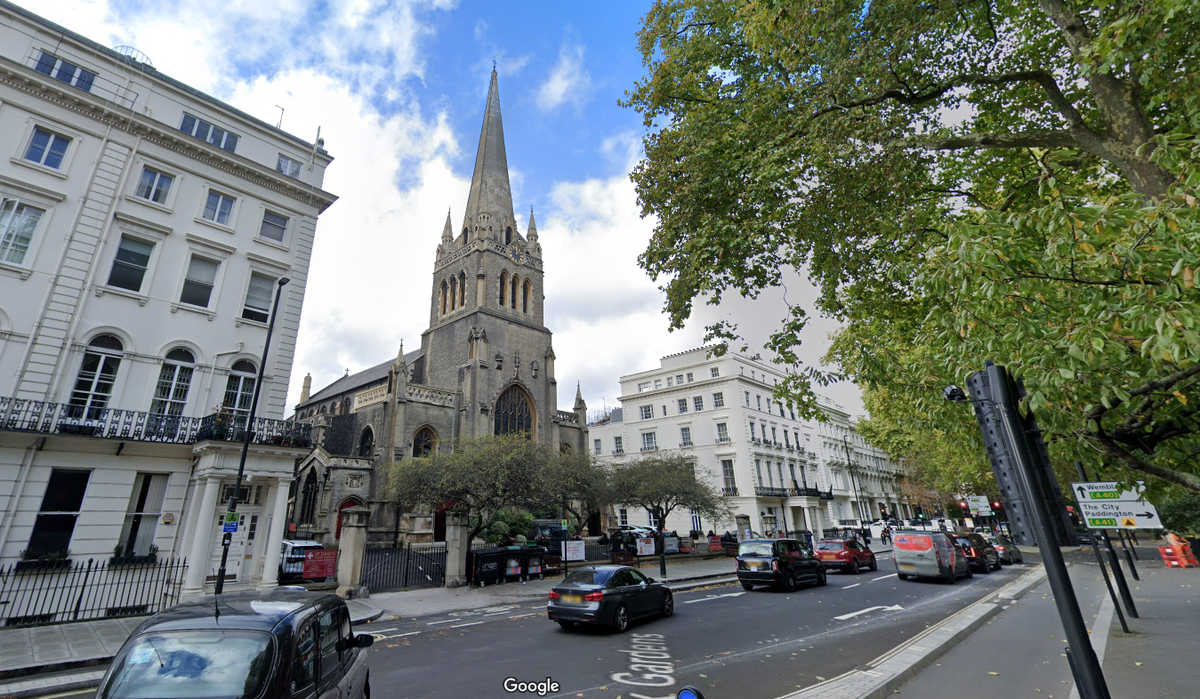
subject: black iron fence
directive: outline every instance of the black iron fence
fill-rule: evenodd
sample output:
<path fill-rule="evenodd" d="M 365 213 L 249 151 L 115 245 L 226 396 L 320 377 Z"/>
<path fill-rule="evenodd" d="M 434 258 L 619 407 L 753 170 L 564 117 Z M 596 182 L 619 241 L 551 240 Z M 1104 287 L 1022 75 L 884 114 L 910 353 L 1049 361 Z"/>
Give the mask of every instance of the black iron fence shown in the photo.
<path fill-rule="evenodd" d="M 231 413 L 217 413 L 203 417 L 168 416 L 136 411 L 93 407 L 5 397 L 0 397 L 0 430 L 54 434 L 66 434 L 102 438 L 187 444 L 208 440 L 241 442 L 245 434 L 245 416 Z M 311 444 L 311 424 L 258 417 L 251 424 L 251 441 L 255 443 L 307 447 Z"/>
<path fill-rule="evenodd" d="M 8 626 L 34 626 L 153 614 L 176 603 L 186 568 L 185 559 L 151 559 L 146 556 L 97 562 L 92 558 L 83 563 L 70 560 L 20 562 L 0 570 L 0 615 Z"/>
<path fill-rule="evenodd" d="M 447 547 L 444 541 L 430 544 L 410 543 L 394 548 L 369 548 L 364 553 L 361 584 L 373 593 L 423 587 L 439 587 L 444 585 L 447 553 Z"/>

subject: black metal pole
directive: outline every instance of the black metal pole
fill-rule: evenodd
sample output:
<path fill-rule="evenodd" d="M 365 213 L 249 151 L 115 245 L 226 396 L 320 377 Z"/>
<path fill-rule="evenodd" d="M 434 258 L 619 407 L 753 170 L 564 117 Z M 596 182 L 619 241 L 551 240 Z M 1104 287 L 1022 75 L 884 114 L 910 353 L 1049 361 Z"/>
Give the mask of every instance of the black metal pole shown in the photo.
<path fill-rule="evenodd" d="M 1130 553 L 1130 549 L 1126 544 L 1122 529 L 1117 531 L 1119 539 L 1132 575 L 1135 580 L 1140 581 L 1140 577 L 1136 568 L 1133 558 Z"/>
<path fill-rule="evenodd" d="M 255 417 L 269 351 L 270 343 L 283 287 L 290 282 L 289 278 L 283 277 L 278 280 L 276 293 L 266 335 L 262 357 L 260 358 L 258 374 L 253 393 L 251 405 L 244 429 L 243 442 L 233 494 L 229 500 L 227 512 L 236 512 L 251 436 L 251 430 Z M 226 572 L 227 563 L 232 534 L 224 532 L 222 540 L 222 554 L 214 591 L 216 595 L 222 594 Z"/>
<path fill-rule="evenodd" d="M 1132 531 L 1127 532 L 1121 529 L 1118 533 L 1128 540 L 1129 549 L 1132 553 L 1134 559 L 1140 561 L 1140 557 L 1136 551 L 1134 535 Z"/>
<path fill-rule="evenodd" d="M 848 446 L 848 441 L 843 434 L 843 441 L 847 457 L 847 469 L 850 475 L 851 482 L 854 490 L 857 503 L 858 517 L 860 521 L 860 525 L 862 524 L 863 516 L 861 496 L 855 476 L 851 459 L 851 453 Z"/>
<path fill-rule="evenodd" d="M 662 508 L 657 508 L 658 532 L 658 540 L 660 564 L 660 577 L 665 580 L 667 574 L 666 569 L 665 546 L 664 530 L 665 522 L 665 514 Z"/>
<path fill-rule="evenodd" d="M 1082 699 L 1111 699 L 1103 672 L 1090 640 L 1051 522 L 1054 513 L 1050 511 L 1046 494 L 1041 492 L 1034 470 L 1038 468 L 1019 413 L 1018 399 L 1010 386 L 1010 379 L 1004 367 L 992 364 L 985 369 L 1003 438 L 1011 445 L 1020 486 L 1030 501 L 1030 517 L 1034 533 L 1042 556 L 1047 576 L 1070 649 L 1069 656 Z M 1043 468 L 1049 468 L 1049 464 L 1039 464 Z"/>
<path fill-rule="evenodd" d="M 1128 634 L 1130 631 L 1123 613 L 1116 593 L 1113 587 L 1095 536 L 1091 537 L 1091 545 L 1101 570 L 1106 587 L 1113 603 L 1114 609 L 1119 618 L 1123 631 Z M 1082 465 L 1079 461 L 1075 462 L 1082 481 L 1088 481 L 1087 477 Z"/>

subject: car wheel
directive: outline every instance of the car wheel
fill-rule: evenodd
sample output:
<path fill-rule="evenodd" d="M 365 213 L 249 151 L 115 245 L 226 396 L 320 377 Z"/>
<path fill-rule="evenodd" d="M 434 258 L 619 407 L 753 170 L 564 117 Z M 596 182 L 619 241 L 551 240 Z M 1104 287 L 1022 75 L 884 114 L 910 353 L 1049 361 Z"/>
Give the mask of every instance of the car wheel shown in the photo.
<path fill-rule="evenodd" d="M 897 576 L 899 580 L 904 581 L 908 579 L 910 575 L 902 573 L 898 573 Z"/>
<path fill-rule="evenodd" d="M 753 590 L 753 585 L 751 583 L 742 581 L 741 584 L 744 590 L 749 591 Z"/>
<path fill-rule="evenodd" d="M 872 554 L 871 561 L 869 567 L 870 571 L 874 572 L 878 571 L 878 565 L 876 557 Z"/>
<path fill-rule="evenodd" d="M 957 577 L 953 568 L 950 568 L 948 572 L 947 582 L 950 584 L 957 584 Z"/>
<path fill-rule="evenodd" d="M 674 608 L 673 595 L 668 589 L 664 594 L 661 613 L 662 617 L 671 617 L 674 612 Z"/>
<path fill-rule="evenodd" d="M 982 565 L 979 572 L 986 574 L 990 574 L 992 572 L 992 568 L 991 564 L 986 557 L 982 559 Z"/>
<path fill-rule="evenodd" d="M 629 628 L 629 619 L 628 612 L 624 604 L 618 606 L 614 613 L 612 625 L 614 629 L 617 633 L 623 633 Z"/>
<path fill-rule="evenodd" d="M 1002 568 L 1002 563 L 1001 559 L 997 556 L 994 560 L 995 567 L 994 569 L 998 571 Z"/>
<path fill-rule="evenodd" d="M 974 577 L 974 571 L 972 567 L 968 564 L 966 568 L 967 571 L 965 575 L 966 578 L 971 579 Z"/>
<path fill-rule="evenodd" d="M 794 577 L 790 574 L 785 574 L 783 581 L 783 588 L 785 592 L 790 593 L 795 591 L 796 587 L 796 583 Z"/>
<path fill-rule="evenodd" d="M 568 629 L 575 627 L 575 622 L 560 620 L 556 621 L 561 628 Z"/>
<path fill-rule="evenodd" d="M 849 573 L 857 576 L 860 572 L 858 561 L 856 559 L 852 561 L 848 570 Z"/>
<path fill-rule="evenodd" d="M 818 569 L 817 578 L 817 586 L 827 586 L 827 572 L 823 566 Z"/>

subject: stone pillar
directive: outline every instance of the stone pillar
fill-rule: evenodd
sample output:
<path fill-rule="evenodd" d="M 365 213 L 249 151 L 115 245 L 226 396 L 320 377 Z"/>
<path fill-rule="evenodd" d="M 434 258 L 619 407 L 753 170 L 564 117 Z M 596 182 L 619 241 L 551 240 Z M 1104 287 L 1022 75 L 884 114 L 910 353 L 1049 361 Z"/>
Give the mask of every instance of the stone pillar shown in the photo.
<path fill-rule="evenodd" d="M 446 511 L 446 536 L 447 552 L 445 576 L 445 587 L 454 588 L 467 585 L 466 557 L 469 546 L 469 533 L 468 518 L 466 514 Z"/>
<path fill-rule="evenodd" d="M 181 599 L 203 594 L 206 574 L 211 553 L 211 539 L 220 479 L 215 476 L 208 476 L 198 507 L 185 581 L 181 593 Z"/>
<path fill-rule="evenodd" d="M 337 578 L 338 586 L 336 594 L 347 599 L 362 596 L 361 576 L 367 538 L 367 528 L 370 512 L 368 508 L 349 508 L 342 511 L 342 531 L 339 543 L 339 551 L 337 567 Z"/>
<path fill-rule="evenodd" d="M 277 480 L 272 488 L 274 496 L 274 504 L 270 528 L 266 541 L 264 567 L 260 584 L 260 589 L 267 589 L 277 586 L 282 542 L 286 525 L 287 488 L 283 480 Z"/>

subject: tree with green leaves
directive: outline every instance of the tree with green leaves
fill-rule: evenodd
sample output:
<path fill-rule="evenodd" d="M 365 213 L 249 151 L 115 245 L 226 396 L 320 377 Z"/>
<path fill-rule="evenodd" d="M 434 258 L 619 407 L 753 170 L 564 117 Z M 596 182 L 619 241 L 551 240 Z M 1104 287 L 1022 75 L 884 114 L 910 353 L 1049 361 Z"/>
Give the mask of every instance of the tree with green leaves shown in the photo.
<path fill-rule="evenodd" d="M 730 290 L 752 298 L 791 270 L 807 275 L 817 287 L 816 309 L 845 323 L 830 354 L 837 373 L 801 365 L 796 352 L 808 317 L 795 305 L 772 335 L 767 347 L 792 371 L 778 392 L 815 415 L 814 386 L 849 377 L 863 387 L 881 413 L 918 436 L 935 427 L 946 434 L 941 464 L 986 478 L 986 463 L 952 447 L 979 449 L 970 411 L 943 402 L 939 390 L 979 369 L 987 358 L 1006 365 L 1028 390 L 1024 405 L 1037 415 L 1056 462 L 1079 460 L 1125 480 L 1147 475 L 1199 492 L 1200 331 L 1194 271 L 1200 266 L 1200 67 L 1195 49 L 1200 6 L 1187 0 L 990 0 L 911 3 L 816 2 L 811 0 L 658 0 L 647 14 L 637 39 L 648 72 L 624 100 L 646 118 L 645 158 L 633 174 L 643 214 L 655 216 L 655 232 L 639 263 L 663 285 L 672 327 L 682 327 L 697 300 L 716 303 Z M 733 341 L 737 327 L 721 322 L 709 327 L 709 339 Z"/>
<path fill-rule="evenodd" d="M 661 542 L 666 519 L 675 510 L 684 508 L 707 519 L 718 522 L 729 522 L 732 518 L 732 510 L 714 483 L 696 472 L 696 462 L 694 457 L 673 452 L 663 452 L 615 466 L 611 474 L 611 496 L 614 504 L 638 507 L 655 514 L 658 525 L 658 537 Z M 665 554 L 660 550 L 660 573 L 665 576 Z"/>
<path fill-rule="evenodd" d="M 612 502 L 610 470 L 586 452 L 570 450 L 558 454 L 547 463 L 546 479 L 547 489 L 560 507 L 573 517 L 581 528 L 592 514 L 600 511 Z M 593 536 L 599 533 L 591 532 Z"/>

